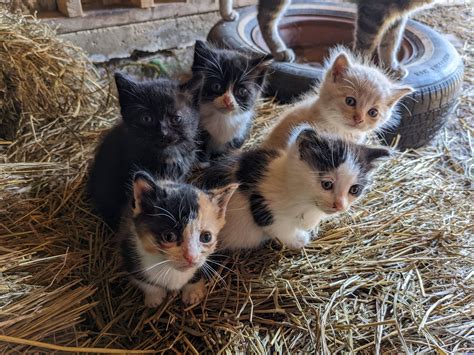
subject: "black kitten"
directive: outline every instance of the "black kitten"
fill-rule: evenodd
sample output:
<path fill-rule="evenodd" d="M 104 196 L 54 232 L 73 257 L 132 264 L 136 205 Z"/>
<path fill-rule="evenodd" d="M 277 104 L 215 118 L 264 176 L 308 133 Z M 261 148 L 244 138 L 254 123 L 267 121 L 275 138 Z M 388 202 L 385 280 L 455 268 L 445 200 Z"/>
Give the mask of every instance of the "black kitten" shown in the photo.
<path fill-rule="evenodd" d="M 200 84 L 197 80 L 195 88 L 188 86 L 186 90 L 175 81 L 164 79 L 139 83 L 116 72 L 115 78 L 119 95 L 119 101 L 123 120 L 106 135 L 98 149 L 92 167 L 88 184 L 89 192 L 97 211 L 112 228 L 117 227 L 123 207 L 127 200 L 133 172 L 139 169 L 147 170 L 158 178 L 182 181 L 195 161 L 196 142 L 198 130 L 198 113 L 193 101 Z"/>
<path fill-rule="evenodd" d="M 227 153 L 242 146 L 249 133 L 251 127 L 255 103 L 261 91 L 270 59 L 266 54 L 255 57 L 240 52 L 223 49 L 216 49 L 201 41 L 196 41 L 194 59 L 192 68 L 193 74 L 192 82 L 196 76 L 202 75 L 204 79 L 199 99 L 199 106 L 202 149 L 205 160 L 210 157 Z"/>

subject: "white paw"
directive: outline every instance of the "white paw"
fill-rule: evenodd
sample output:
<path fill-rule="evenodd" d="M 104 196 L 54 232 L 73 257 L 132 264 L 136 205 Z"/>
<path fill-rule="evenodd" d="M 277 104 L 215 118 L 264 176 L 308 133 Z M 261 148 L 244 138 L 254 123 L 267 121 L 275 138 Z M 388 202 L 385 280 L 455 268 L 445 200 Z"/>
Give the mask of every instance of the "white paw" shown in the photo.
<path fill-rule="evenodd" d="M 205 297 L 206 293 L 206 289 L 205 284 L 203 280 L 201 280 L 197 282 L 192 284 L 188 284 L 183 288 L 182 293 L 182 301 L 187 305 L 192 305 L 201 302 Z"/>
<path fill-rule="evenodd" d="M 226 14 L 222 16 L 224 20 L 230 22 L 235 21 L 239 18 L 239 14 L 234 10 L 227 14 Z"/>
<path fill-rule="evenodd" d="M 397 66 L 393 65 L 390 69 L 391 73 L 395 76 L 396 79 L 401 80 L 405 78 L 408 74 L 408 70 L 403 66 L 400 64 L 395 65 Z"/>
<path fill-rule="evenodd" d="M 145 291 L 144 298 L 145 305 L 150 308 L 154 308 L 159 306 L 165 300 L 167 293 L 165 289 L 159 288 L 154 288 L 153 291 Z"/>
<path fill-rule="evenodd" d="M 295 235 L 293 239 L 291 241 L 287 241 L 285 242 L 286 246 L 292 249 L 300 249 L 307 245 L 310 241 L 311 239 L 311 235 L 309 232 L 302 230 L 298 230 Z"/>
<path fill-rule="evenodd" d="M 285 62 L 294 62 L 296 58 L 296 56 L 293 50 L 287 48 L 283 50 L 273 53 L 274 58 L 276 61 Z"/>

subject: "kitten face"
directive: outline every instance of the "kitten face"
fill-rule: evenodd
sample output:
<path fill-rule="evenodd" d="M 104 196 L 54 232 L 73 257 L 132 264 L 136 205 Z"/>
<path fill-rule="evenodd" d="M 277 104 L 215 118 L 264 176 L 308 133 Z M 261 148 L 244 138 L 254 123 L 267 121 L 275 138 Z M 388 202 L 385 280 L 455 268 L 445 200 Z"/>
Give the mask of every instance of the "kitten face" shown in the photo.
<path fill-rule="evenodd" d="M 366 146 L 349 143 L 334 137 L 317 135 L 313 129 L 303 129 L 296 138 L 297 158 L 303 165 L 305 184 L 316 206 L 328 215 L 344 211 L 361 195 L 368 182 L 370 172 L 373 168 L 373 161 L 379 158 L 389 156 L 389 150 L 382 148 L 373 148 Z"/>
<path fill-rule="evenodd" d="M 178 86 L 177 82 L 165 79 L 138 83 L 117 72 L 115 76 L 123 120 L 131 132 L 139 139 L 144 140 L 151 145 L 161 147 L 177 144 L 194 139 L 197 133 L 198 113 L 192 102 L 192 93 L 195 88 L 189 88 L 185 89 Z"/>
<path fill-rule="evenodd" d="M 375 130 L 388 124 L 393 114 L 393 108 L 400 99 L 414 90 L 409 87 L 396 84 L 378 70 L 369 66 L 351 63 L 350 59 L 345 53 L 341 53 L 334 60 L 321 88 L 321 97 L 325 103 L 326 111 L 329 111 L 335 124 L 346 130 L 354 130 L 365 132 Z"/>
<path fill-rule="evenodd" d="M 192 68 L 194 74 L 201 73 L 204 77 L 201 95 L 201 104 L 210 104 L 217 110 L 223 113 L 230 114 L 248 111 L 252 109 L 263 84 L 265 75 L 270 59 L 266 56 L 251 58 L 241 53 L 235 51 L 213 48 L 201 41 L 196 41 L 194 60 Z"/>
<path fill-rule="evenodd" d="M 168 266 L 180 271 L 201 267 L 205 262 L 208 256 L 215 250 L 217 243 L 217 236 L 225 221 L 225 209 L 230 198 L 237 187 L 237 184 L 232 184 L 220 189 L 212 190 L 206 193 L 189 185 L 170 182 L 162 182 L 158 184 L 147 174 L 142 171 L 135 174 L 133 186 L 134 199 L 133 212 L 133 221 L 137 235 L 143 248 L 148 255 L 166 260 Z"/>

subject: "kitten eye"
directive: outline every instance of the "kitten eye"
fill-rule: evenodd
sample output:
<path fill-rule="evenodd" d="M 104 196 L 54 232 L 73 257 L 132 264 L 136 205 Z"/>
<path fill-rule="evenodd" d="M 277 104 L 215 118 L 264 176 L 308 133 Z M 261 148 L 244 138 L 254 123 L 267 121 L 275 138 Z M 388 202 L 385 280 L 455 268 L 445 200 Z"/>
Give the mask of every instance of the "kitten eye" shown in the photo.
<path fill-rule="evenodd" d="M 242 87 L 241 86 L 238 90 L 237 94 L 242 97 L 243 97 L 247 96 L 248 92 L 248 90 L 246 88 Z"/>
<path fill-rule="evenodd" d="M 151 124 L 153 122 L 153 118 L 152 117 L 148 115 L 145 115 L 141 117 L 141 121 L 145 124 Z"/>
<path fill-rule="evenodd" d="M 177 237 L 176 234 L 170 231 L 166 232 L 162 235 L 162 236 L 165 241 L 169 243 L 172 243 L 177 241 Z"/>
<path fill-rule="evenodd" d="M 210 232 L 203 232 L 202 234 L 201 232 L 200 238 L 200 242 L 204 243 L 208 243 L 212 240 L 212 236 Z"/>
<path fill-rule="evenodd" d="M 178 114 L 177 115 L 171 116 L 171 121 L 173 124 L 177 124 L 181 123 L 182 119 L 182 116 Z"/>
<path fill-rule="evenodd" d="M 345 102 L 348 105 L 354 107 L 356 106 L 356 99 L 353 97 L 346 97 Z"/>
<path fill-rule="evenodd" d="M 211 89 L 215 92 L 220 92 L 222 88 L 222 86 L 218 83 L 214 83 L 211 85 Z"/>
<path fill-rule="evenodd" d="M 331 190 L 333 186 L 333 182 L 332 181 L 324 180 L 325 181 L 321 181 L 322 188 L 325 190 Z"/>
<path fill-rule="evenodd" d="M 378 110 L 374 108 L 370 109 L 368 112 L 369 116 L 374 117 L 376 117 L 378 114 Z"/>
<path fill-rule="evenodd" d="M 361 185 L 352 185 L 349 190 L 349 193 L 353 195 L 357 196 L 361 193 L 362 189 Z"/>

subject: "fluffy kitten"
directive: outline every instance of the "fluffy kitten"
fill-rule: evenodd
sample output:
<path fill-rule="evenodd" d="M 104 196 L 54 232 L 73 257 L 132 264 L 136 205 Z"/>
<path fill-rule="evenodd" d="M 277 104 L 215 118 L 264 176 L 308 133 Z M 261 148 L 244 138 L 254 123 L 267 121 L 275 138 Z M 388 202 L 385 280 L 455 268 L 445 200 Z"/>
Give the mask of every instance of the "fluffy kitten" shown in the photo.
<path fill-rule="evenodd" d="M 193 304 L 201 301 L 205 295 L 205 284 L 200 272 L 205 265 L 207 258 L 216 248 L 218 234 L 225 222 L 225 212 L 228 201 L 238 185 L 232 184 L 220 189 L 205 192 L 187 184 L 164 181 L 156 181 L 145 172 L 137 172 L 133 179 L 133 201 L 126 210 L 119 232 L 123 262 L 134 283 L 144 292 L 145 304 L 149 307 L 155 307 L 162 303 L 168 291 L 183 289 L 182 299 L 185 304 Z"/>
<path fill-rule="evenodd" d="M 322 220 L 346 210 L 361 194 L 368 184 L 370 172 L 374 167 L 374 160 L 390 155 L 387 149 L 350 143 L 335 137 L 324 135 L 319 135 L 309 126 L 302 125 L 296 129 L 291 138 L 288 148 L 284 150 L 259 149 L 243 153 L 232 165 L 221 162 L 214 163 L 199 179 L 206 186 L 214 186 L 232 181 L 240 182 L 240 186 L 229 202 L 226 215 L 226 223 L 219 235 L 219 249 L 257 248 L 264 240 L 271 238 L 277 239 L 290 248 L 301 248 L 310 241 L 310 230 L 316 227 Z"/>
<path fill-rule="evenodd" d="M 133 172 L 139 169 L 145 169 L 158 177 L 177 180 L 183 179 L 195 161 L 196 141 L 198 130 L 198 111 L 193 103 L 195 92 L 199 89 L 190 87 L 187 91 L 180 87 L 176 81 L 162 79 L 138 83 L 118 73 L 115 76 L 123 120 L 109 131 L 98 148 L 90 174 L 88 185 L 89 192 L 97 211 L 111 227 L 115 228 L 119 220 L 122 208 L 128 199 L 127 192 Z"/>
<path fill-rule="evenodd" d="M 364 142 L 368 133 L 386 128 L 395 123 L 397 119 L 396 105 L 400 99 L 413 91 L 411 87 L 398 84 L 389 79 L 382 71 L 345 51 L 341 48 L 337 48 L 326 63 L 327 69 L 319 89 L 319 96 L 311 95 L 284 112 L 263 143 L 265 148 L 284 148 L 293 128 L 303 123 L 310 124 L 320 131 L 324 131 L 358 143 Z"/>
<path fill-rule="evenodd" d="M 357 18 L 354 39 L 354 50 L 362 51 L 363 55 L 370 56 L 378 49 L 378 54 L 381 65 L 388 69 L 399 78 L 404 78 L 408 73 L 407 69 L 400 64 L 397 57 L 407 20 L 410 13 L 424 6 L 434 3 L 436 0 L 357 0 Z"/>
<path fill-rule="evenodd" d="M 242 146 L 249 133 L 254 113 L 254 105 L 261 91 L 269 61 L 266 56 L 250 57 L 240 52 L 214 48 L 201 41 L 196 41 L 194 60 L 192 68 L 193 77 L 201 74 L 204 78 L 199 98 L 199 106 L 201 137 L 204 159 L 225 154 Z"/>

